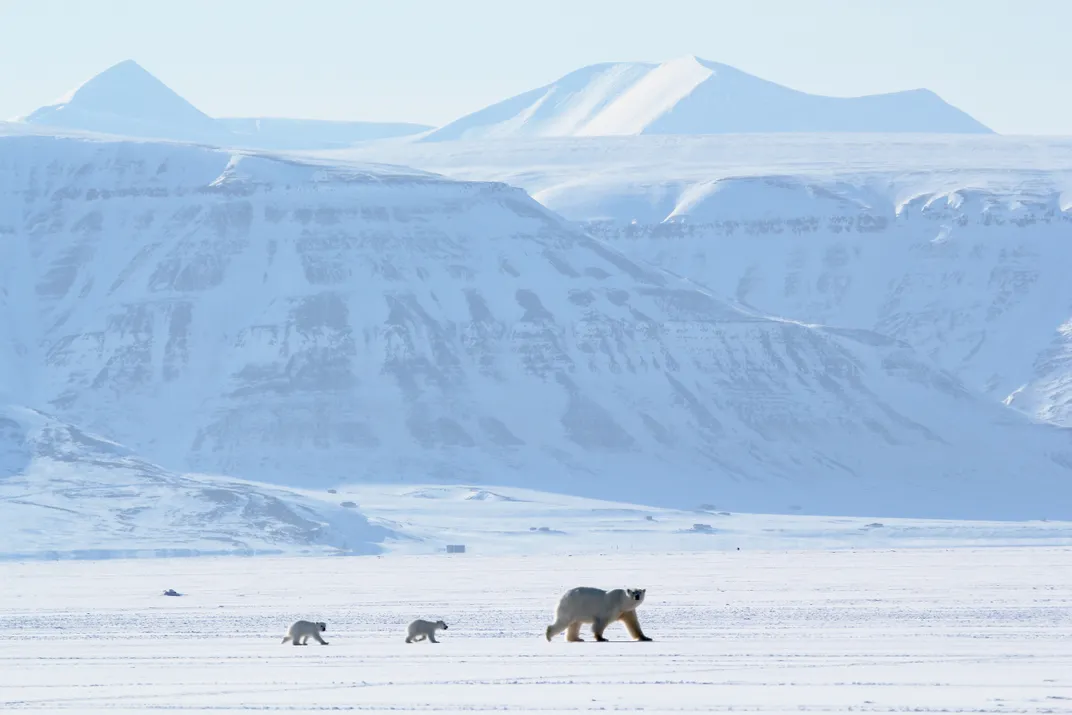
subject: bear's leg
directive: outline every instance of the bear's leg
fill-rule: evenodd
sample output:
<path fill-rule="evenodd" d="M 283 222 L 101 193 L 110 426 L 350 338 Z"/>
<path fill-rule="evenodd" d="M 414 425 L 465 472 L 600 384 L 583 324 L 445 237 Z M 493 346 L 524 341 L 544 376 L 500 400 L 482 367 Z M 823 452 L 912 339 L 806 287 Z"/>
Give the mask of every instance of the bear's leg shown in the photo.
<path fill-rule="evenodd" d="M 406 643 L 412 643 L 413 641 L 413 636 L 409 635 L 408 635 L 405 640 Z"/>
<path fill-rule="evenodd" d="M 642 631 L 635 611 L 625 611 L 618 619 L 623 622 L 632 639 L 639 641 L 651 641 L 652 639 L 644 635 Z"/>
<path fill-rule="evenodd" d="M 429 641 L 432 643 L 438 643 L 440 642 L 436 640 L 434 636 L 434 633 L 430 633 L 428 636 Z"/>
<path fill-rule="evenodd" d="M 604 632 L 608 624 L 604 619 L 596 618 L 592 624 L 592 631 L 596 641 L 599 642 L 606 642 L 609 640 L 604 637 Z"/>
<path fill-rule="evenodd" d="M 566 630 L 570 622 L 558 618 L 555 623 L 547 627 L 546 632 L 546 639 L 550 641 L 559 634 Z"/>
<path fill-rule="evenodd" d="M 328 643 L 321 637 L 319 633 L 314 633 L 312 637 L 320 644 L 323 645 L 327 645 Z"/>
<path fill-rule="evenodd" d="M 578 621 L 574 621 L 569 624 L 566 631 L 566 640 L 569 642 L 582 642 L 585 640 L 580 637 L 580 628 L 582 624 Z"/>

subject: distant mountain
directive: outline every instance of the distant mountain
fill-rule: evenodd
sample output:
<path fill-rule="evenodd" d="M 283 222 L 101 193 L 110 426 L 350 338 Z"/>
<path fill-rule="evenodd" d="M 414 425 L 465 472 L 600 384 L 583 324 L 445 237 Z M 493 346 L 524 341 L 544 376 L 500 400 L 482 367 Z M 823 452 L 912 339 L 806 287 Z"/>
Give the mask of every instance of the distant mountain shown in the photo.
<path fill-rule="evenodd" d="M 359 482 L 520 486 L 574 495 L 686 508 L 708 503 L 729 511 L 964 518 L 1059 518 L 1072 515 L 1072 444 L 1069 433 L 977 396 L 903 343 L 869 331 L 829 329 L 763 316 L 620 253 L 507 185 L 456 181 L 399 168 L 311 163 L 177 144 L 0 136 L 0 297 L 7 345 L 0 356 L 12 402 L 39 405 L 70 422 L 112 437 L 163 466 L 304 488 Z"/>
<path fill-rule="evenodd" d="M 287 150 L 312 150 L 344 147 L 359 141 L 404 136 L 426 131 L 432 127 L 418 124 L 328 121 L 276 118 L 235 118 L 215 119 L 203 113 L 131 59 L 106 69 L 52 104 L 40 108 L 17 121 L 36 126 L 130 137 L 159 139 L 238 147 Z"/>
<path fill-rule="evenodd" d="M 551 84 L 511 98 L 461 118 L 423 137 L 421 141 L 435 141 L 527 137 L 558 137 L 797 132 L 874 132 L 991 133 L 990 129 L 926 89 L 850 98 L 837 98 L 805 94 L 756 77 L 729 66 L 689 56 L 660 64 L 642 63 L 618 63 L 591 65 L 569 74 Z"/>
<path fill-rule="evenodd" d="M 392 531 L 369 523 L 359 511 L 315 496 L 283 488 L 224 478 L 173 473 L 135 455 L 130 449 L 29 408 L 0 403 L 0 559 L 54 557 L 59 558 L 268 552 L 309 553 L 335 552 L 378 553 Z"/>
<path fill-rule="evenodd" d="M 174 92 L 132 60 L 126 60 L 103 71 L 52 104 L 40 108 L 21 119 L 28 124 L 133 137 L 199 141 L 223 138 L 227 134 L 212 119 Z"/>

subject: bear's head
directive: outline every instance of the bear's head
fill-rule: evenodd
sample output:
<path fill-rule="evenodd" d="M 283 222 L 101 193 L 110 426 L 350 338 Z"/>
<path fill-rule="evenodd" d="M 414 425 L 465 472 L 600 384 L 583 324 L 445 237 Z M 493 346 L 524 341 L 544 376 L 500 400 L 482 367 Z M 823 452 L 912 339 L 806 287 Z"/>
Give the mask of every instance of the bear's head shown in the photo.
<path fill-rule="evenodd" d="M 436 627 L 437 627 L 443 630 L 447 630 L 448 628 L 447 624 L 442 620 L 438 620 L 436 623 Z"/>
<path fill-rule="evenodd" d="M 322 622 L 317 622 L 317 624 L 316 624 L 321 632 L 325 632 L 326 630 L 326 623 Z"/>
<path fill-rule="evenodd" d="M 627 597 L 633 602 L 634 608 L 643 602 L 645 597 L 646 589 L 626 589 Z"/>

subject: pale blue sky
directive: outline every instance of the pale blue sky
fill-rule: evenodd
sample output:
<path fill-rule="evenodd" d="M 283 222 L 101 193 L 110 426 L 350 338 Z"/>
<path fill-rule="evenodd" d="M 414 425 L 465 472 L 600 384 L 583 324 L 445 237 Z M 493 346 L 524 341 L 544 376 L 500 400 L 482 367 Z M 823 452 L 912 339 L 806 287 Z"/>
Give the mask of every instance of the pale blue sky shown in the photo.
<path fill-rule="evenodd" d="M 549 82 L 574 69 L 597 62 L 633 60 L 658 61 L 689 54 L 735 66 L 747 72 L 805 91 L 843 96 L 927 87 L 1002 134 L 1072 134 L 1072 0 L 458 0 L 304 0 L 285 3 L 268 0 L 0 0 L 0 119 L 22 114 L 53 100 L 97 72 L 123 59 L 133 59 L 204 111 L 213 116 L 275 116 L 443 123 L 499 100 Z"/>

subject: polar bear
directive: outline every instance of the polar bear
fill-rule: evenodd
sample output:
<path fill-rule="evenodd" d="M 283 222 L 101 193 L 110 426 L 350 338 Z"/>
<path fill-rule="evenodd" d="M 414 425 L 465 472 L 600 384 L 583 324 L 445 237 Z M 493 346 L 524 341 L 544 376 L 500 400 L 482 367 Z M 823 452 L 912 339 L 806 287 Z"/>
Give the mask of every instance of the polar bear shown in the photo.
<path fill-rule="evenodd" d="M 566 631 L 566 640 L 570 642 L 582 642 L 579 635 L 581 624 L 590 623 L 596 641 L 604 642 L 608 640 L 603 635 L 605 629 L 616 621 L 622 621 L 630 635 L 637 641 L 652 641 L 643 634 L 635 610 L 644 601 L 646 589 L 617 589 L 609 591 L 591 587 L 578 587 L 572 589 L 562 596 L 557 607 L 555 622 L 546 628 L 546 637 L 549 642 L 561 632 Z"/>
<path fill-rule="evenodd" d="M 417 619 L 409 624 L 407 632 L 406 643 L 410 643 L 426 639 L 432 643 L 439 643 L 435 638 L 435 630 L 447 630 L 449 626 L 442 620 L 432 622 L 420 619 Z"/>
<path fill-rule="evenodd" d="M 326 631 L 326 624 L 323 622 L 312 622 L 303 620 L 299 620 L 292 624 L 289 628 L 282 642 L 284 644 L 291 641 L 294 646 L 303 645 L 307 645 L 307 641 L 311 637 L 323 646 L 329 644 L 321 637 L 320 633 Z"/>

